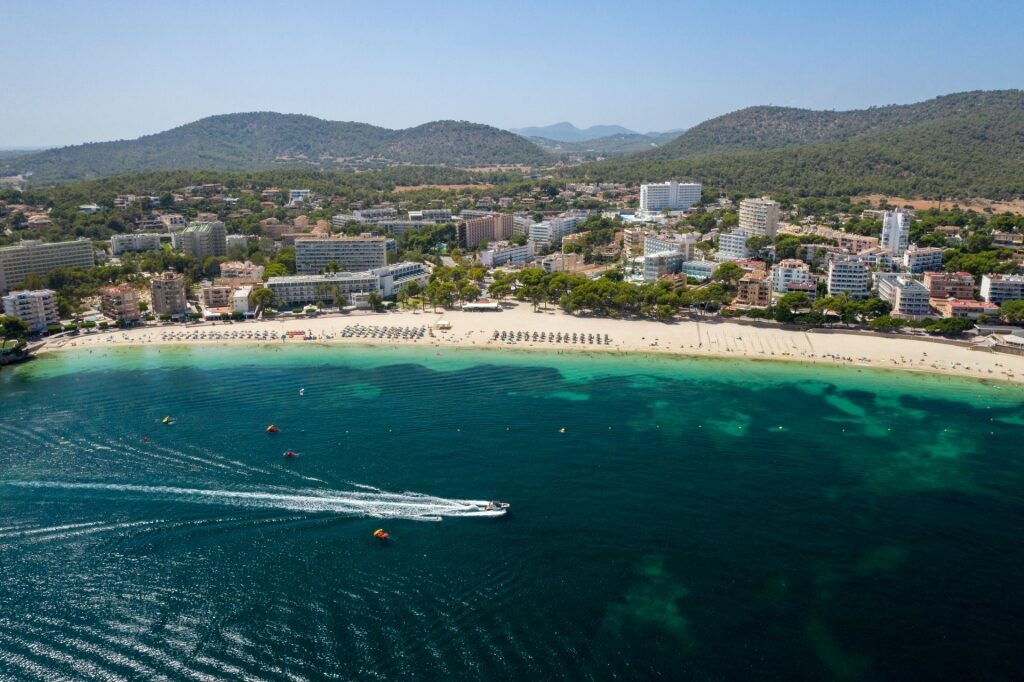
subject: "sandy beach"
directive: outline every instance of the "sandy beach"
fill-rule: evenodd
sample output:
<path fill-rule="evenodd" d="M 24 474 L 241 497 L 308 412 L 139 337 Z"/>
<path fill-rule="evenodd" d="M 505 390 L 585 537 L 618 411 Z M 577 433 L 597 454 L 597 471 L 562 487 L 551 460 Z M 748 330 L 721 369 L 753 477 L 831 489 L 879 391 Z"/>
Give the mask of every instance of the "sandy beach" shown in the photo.
<path fill-rule="evenodd" d="M 893 338 L 874 335 L 794 331 L 722 321 L 685 320 L 668 324 L 646 320 L 576 317 L 554 309 L 534 312 L 531 305 L 523 303 L 502 312 L 420 311 L 338 314 L 314 317 L 162 326 L 100 332 L 53 339 L 39 352 L 149 344 L 287 344 L 330 343 L 435 345 L 485 349 L 505 348 L 573 351 L 665 353 L 690 356 L 735 357 L 765 360 L 809 362 L 929 372 L 1024 383 L 1024 356 L 992 352 L 920 337 Z M 441 320 L 451 324 L 448 330 L 436 329 Z"/>

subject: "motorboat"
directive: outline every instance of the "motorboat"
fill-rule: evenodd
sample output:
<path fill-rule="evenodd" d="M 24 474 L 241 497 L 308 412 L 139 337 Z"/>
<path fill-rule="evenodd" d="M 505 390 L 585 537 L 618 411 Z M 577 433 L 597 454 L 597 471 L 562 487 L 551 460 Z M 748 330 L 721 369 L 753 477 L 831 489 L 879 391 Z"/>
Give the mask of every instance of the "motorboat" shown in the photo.
<path fill-rule="evenodd" d="M 484 511 L 502 511 L 507 510 L 511 505 L 508 503 L 497 501 L 489 501 L 483 508 Z"/>

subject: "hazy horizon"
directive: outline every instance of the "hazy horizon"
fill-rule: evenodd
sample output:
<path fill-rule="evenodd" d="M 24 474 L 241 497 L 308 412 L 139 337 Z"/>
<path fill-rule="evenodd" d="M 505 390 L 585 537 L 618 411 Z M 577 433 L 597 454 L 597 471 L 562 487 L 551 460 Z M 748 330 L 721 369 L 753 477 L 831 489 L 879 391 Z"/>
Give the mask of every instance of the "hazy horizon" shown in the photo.
<path fill-rule="evenodd" d="M 155 7 L 113 0 L 85 6 L 43 2 L 5 6 L 7 33 L 0 49 L 5 72 L 5 107 L 0 108 L 0 148 L 37 148 L 133 138 L 166 130 L 212 115 L 256 111 L 306 114 L 329 120 L 363 122 L 390 128 L 405 128 L 440 119 L 465 120 L 507 129 L 571 122 L 576 126 L 619 125 L 641 133 L 691 127 L 710 118 L 756 104 L 842 110 L 916 102 L 959 91 L 1021 88 L 1024 47 L 1014 33 L 1024 21 L 1024 6 L 981 1 L 965 7 L 918 2 L 827 6 L 821 2 L 739 3 L 726 15 L 704 3 L 647 2 L 642 7 L 608 3 L 541 3 L 531 0 L 512 6 L 486 7 L 460 0 L 436 7 L 398 1 L 386 9 L 318 0 L 281 5 L 230 1 L 208 6 L 193 0 Z"/>

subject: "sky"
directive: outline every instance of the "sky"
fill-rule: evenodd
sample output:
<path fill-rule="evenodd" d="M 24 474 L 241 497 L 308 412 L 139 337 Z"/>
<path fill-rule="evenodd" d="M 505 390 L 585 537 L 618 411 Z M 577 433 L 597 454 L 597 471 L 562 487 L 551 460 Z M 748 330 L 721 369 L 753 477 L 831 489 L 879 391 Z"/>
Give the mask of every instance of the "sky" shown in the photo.
<path fill-rule="evenodd" d="M 772 2 L 515 0 L 511 2 L 294 0 L 110 1 L 0 0 L 0 148 L 53 146 L 138 137 L 175 127 L 209 115 L 248 111 L 279 111 L 400 128 L 440 119 L 466 120 L 506 128 L 570 121 L 579 126 L 619 124 L 641 132 L 685 128 L 736 109 L 763 104 L 839 110 L 918 101 L 962 90 L 1024 88 L 1024 2 L 816 1 L 777 0 Z"/>

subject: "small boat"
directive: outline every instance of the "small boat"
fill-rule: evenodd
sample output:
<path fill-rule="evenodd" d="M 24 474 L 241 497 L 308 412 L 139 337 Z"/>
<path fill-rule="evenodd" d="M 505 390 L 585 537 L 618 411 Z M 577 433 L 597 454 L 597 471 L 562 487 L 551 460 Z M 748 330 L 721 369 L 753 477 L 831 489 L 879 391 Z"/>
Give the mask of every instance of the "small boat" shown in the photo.
<path fill-rule="evenodd" d="M 486 504 L 483 509 L 485 511 L 490 511 L 507 510 L 511 505 L 508 503 L 497 501 L 491 501 Z"/>
<path fill-rule="evenodd" d="M 266 427 L 266 432 L 269 433 L 278 433 L 280 429 L 276 426 L 272 424 L 271 424 Z"/>
<path fill-rule="evenodd" d="M 170 416 L 166 416 L 162 419 L 162 423 L 165 425 L 169 425 L 173 422 L 172 421 Z"/>
<path fill-rule="evenodd" d="M 305 389 L 304 388 L 300 388 L 299 390 L 299 394 L 300 396 L 304 396 Z"/>
<path fill-rule="evenodd" d="M 383 529 L 378 529 L 373 532 L 373 537 L 382 540 L 389 540 L 389 533 Z"/>
<path fill-rule="evenodd" d="M 298 456 L 297 452 L 293 450 L 288 450 L 283 453 L 284 458 L 294 458 Z"/>

